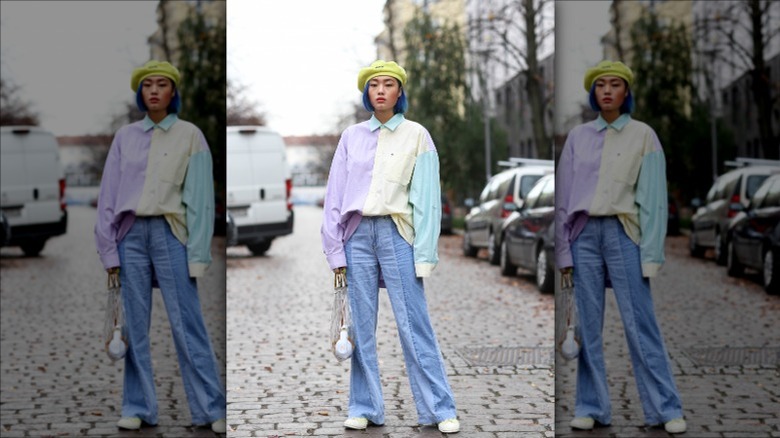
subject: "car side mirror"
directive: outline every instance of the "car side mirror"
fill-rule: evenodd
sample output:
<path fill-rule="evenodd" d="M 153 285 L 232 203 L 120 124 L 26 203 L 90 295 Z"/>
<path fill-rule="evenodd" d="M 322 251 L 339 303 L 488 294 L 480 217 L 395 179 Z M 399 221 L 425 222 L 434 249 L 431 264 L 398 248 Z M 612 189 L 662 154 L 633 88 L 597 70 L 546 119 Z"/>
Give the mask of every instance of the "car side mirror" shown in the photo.
<path fill-rule="evenodd" d="M 693 198 L 691 202 L 691 206 L 696 209 L 702 206 L 702 203 L 700 198 L 696 197 L 697 198 Z"/>
<path fill-rule="evenodd" d="M 464 203 L 465 207 L 469 208 L 473 208 L 474 206 L 474 199 L 472 198 L 468 198 L 464 200 Z"/>

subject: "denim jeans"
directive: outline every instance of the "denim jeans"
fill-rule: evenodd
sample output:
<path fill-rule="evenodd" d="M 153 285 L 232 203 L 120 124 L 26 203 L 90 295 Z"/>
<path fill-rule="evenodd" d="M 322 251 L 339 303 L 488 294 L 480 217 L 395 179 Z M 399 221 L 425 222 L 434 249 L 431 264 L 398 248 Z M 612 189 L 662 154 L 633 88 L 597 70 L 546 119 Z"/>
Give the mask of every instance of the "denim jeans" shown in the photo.
<path fill-rule="evenodd" d="M 615 216 L 589 218 L 585 228 L 572 244 L 576 306 L 579 316 L 579 333 L 581 341 L 581 349 L 578 359 L 575 417 L 590 417 L 603 424 L 611 424 L 611 408 L 604 361 L 602 333 L 603 329 L 605 298 L 605 277 L 608 272 L 622 319 L 646 425 L 657 425 L 683 416 L 681 402 L 673 377 L 667 352 L 655 316 L 649 280 L 642 276 L 639 247 L 625 233 L 622 225 Z"/>
<path fill-rule="evenodd" d="M 363 217 L 357 229 L 345 245 L 347 264 L 348 293 L 353 322 L 355 347 L 351 361 L 349 417 L 363 417 L 375 424 L 384 424 L 384 405 L 376 349 L 376 334 L 380 269 L 386 287 L 398 328 L 403 354 L 420 424 L 434 424 L 456 416 L 453 394 L 448 382 L 443 359 L 429 316 L 421 278 L 416 277 L 414 265 L 413 247 L 400 236 L 394 223 L 389 216 Z"/>
<path fill-rule="evenodd" d="M 173 334 L 180 368 L 193 424 L 205 425 L 226 416 L 226 402 L 224 388 L 221 382 L 216 357 L 213 351 L 202 315 L 198 294 L 196 280 L 189 276 L 186 248 L 172 233 L 166 220 L 161 216 L 148 217 L 137 217 L 132 227 L 119 244 L 118 249 L 120 260 L 120 278 L 125 315 L 128 347 L 125 359 L 122 417 L 137 417 L 149 424 L 158 424 L 158 410 L 150 349 L 149 333 L 151 320 L 152 294 L 152 279 L 153 273 L 159 284 Z"/>

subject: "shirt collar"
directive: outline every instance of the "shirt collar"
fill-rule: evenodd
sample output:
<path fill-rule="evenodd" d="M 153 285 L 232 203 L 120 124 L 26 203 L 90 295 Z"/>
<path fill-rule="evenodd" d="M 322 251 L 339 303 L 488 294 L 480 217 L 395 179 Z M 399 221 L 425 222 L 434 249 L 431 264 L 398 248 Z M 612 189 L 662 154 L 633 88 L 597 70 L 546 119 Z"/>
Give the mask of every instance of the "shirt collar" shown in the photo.
<path fill-rule="evenodd" d="M 144 131 L 149 131 L 155 127 L 159 127 L 165 131 L 168 131 L 173 124 L 178 120 L 177 114 L 173 113 L 167 115 L 160 123 L 156 124 L 149 118 L 148 114 L 145 116 L 142 122 L 142 126 Z"/>
<path fill-rule="evenodd" d="M 405 119 L 402 113 L 396 113 L 393 117 L 383 124 L 372 114 L 371 118 L 369 121 L 369 127 L 371 131 L 375 131 L 377 128 L 384 127 L 393 132 Z"/>
<path fill-rule="evenodd" d="M 595 121 L 597 131 L 601 131 L 609 127 L 610 127 L 620 132 L 625 126 L 632 119 L 628 113 L 623 113 L 614 121 L 610 124 L 605 121 L 600 113 Z"/>

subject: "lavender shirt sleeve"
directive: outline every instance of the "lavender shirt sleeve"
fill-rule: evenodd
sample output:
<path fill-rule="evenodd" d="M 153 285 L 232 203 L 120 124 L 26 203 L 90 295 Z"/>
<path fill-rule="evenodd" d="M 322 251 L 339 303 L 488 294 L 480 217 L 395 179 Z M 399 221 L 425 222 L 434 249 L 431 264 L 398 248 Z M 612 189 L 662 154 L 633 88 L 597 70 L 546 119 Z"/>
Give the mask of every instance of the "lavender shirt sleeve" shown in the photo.
<path fill-rule="evenodd" d="M 94 231 L 97 250 L 104 268 L 118 267 L 120 262 L 117 250 L 117 227 L 114 221 L 116 204 L 121 173 L 120 162 L 120 145 L 121 129 L 115 136 L 111 146 L 104 166 L 97 205 L 97 217 Z"/>
<path fill-rule="evenodd" d="M 347 152 L 346 148 L 347 140 L 347 135 L 345 131 L 340 140 L 331 163 L 324 202 L 323 222 L 321 228 L 321 235 L 323 251 L 331 269 L 346 267 L 346 259 L 343 242 L 345 227 L 341 222 L 343 201 L 347 178 Z"/>
<path fill-rule="evenodd" d="M 561 269 L 573 266 L 573 263 L 566 223 L 570 214 L 569 209 L 569 200 L 571 193 L 571 188 L 573 172 L 573 166 L 572 137 L 571 132 L 565 143 L 560 157 L 557 164 L 556 174 L 555 191 L 555 258 L 557 268 Z"/>

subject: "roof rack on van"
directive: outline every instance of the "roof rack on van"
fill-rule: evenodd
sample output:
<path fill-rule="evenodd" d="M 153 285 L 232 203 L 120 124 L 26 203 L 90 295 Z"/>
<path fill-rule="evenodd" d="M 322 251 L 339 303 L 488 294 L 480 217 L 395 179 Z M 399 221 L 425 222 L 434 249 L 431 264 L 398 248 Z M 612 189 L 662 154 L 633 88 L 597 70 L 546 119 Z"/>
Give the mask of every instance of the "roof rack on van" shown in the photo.
<path fill-rule="evenodd" d="M 780 160 L 763 159 L 743 157 L 738 157 L 734 160 L 725 161 L 724 164 L 727 167 L 733 167 L 737 168 L 751 166 L 751 165 L 776 166 L 780 166 Z"/>
<path fill-rule="evenodd" d="M 511 157 L 507 160 L 498 161 L 498 165 L 504 167 L 508 167 L 512 168 L 524 165 L 533 165 L 550 166 L 554 166 L 554 161 L 552 160 L 537 159 L 527 158 Z"/>

